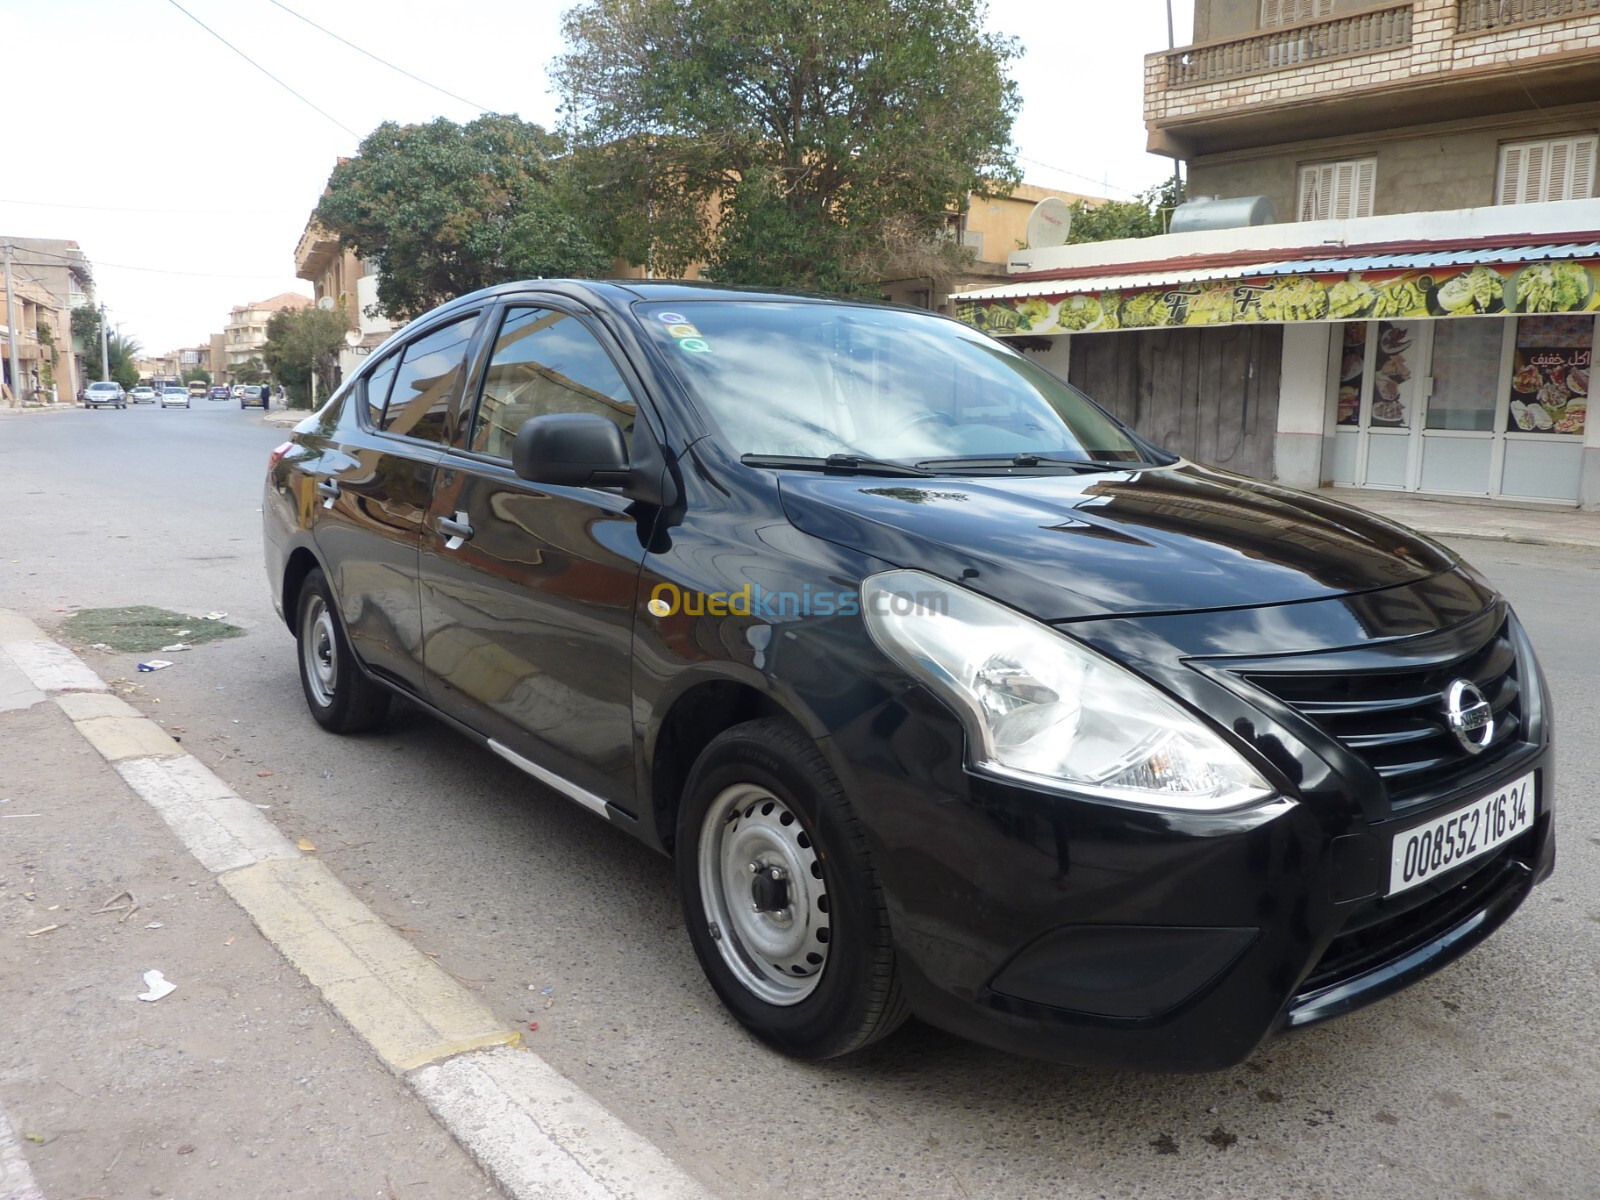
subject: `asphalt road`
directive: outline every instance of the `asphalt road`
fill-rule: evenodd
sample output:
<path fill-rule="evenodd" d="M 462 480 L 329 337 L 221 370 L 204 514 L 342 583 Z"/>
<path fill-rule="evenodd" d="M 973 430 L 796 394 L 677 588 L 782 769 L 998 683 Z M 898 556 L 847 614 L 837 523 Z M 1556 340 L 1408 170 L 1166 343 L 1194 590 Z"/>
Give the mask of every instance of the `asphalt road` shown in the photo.
<path fill-rule="evenodd" d="M 0 417 L 0 601 L 54 630 L 71 608 L 146 603 L 194 613 L 223 609 L 251 635 L 177 655 L 174 669 L 136 677 L 133 655 L 85 654 L 103 677 L 136 682 L 132 703 L 181 732 L 187 747 L 295 838 L 308 837 L 340 877 L 505 1017 L 539 1022 L 529 1044 L 721 1195 L 756 1198 L 1221 1197 L 1574 1200 L 1600 1194 L 1600 1014 L 1595 1003 L 1600 946 L 1600 769 L 1588 751 L 1600 736 L 1591 681 L 1600 677 L 1594 607 L 1600 556 L 1527 546 L 1464 542 L 1469 558 L 1515 600 L 1550 673 L 1560 722 L 1558 873 L 1495 938 L 1427 982 L 1361 1012 L 1266 1045 L 1239 1070 L 1203 1076 L 1149 1076 L 1080 1070 L 1008 1057 L 916 1025 L 861 1056 L 825 1065 L 794 1064 L 762 1049 L 719 1009 L 682 932 L 669 863 L 423 716 L 405 711 L 378 734 L 344 740 L 322 733 L 303 711 L 290 637 L 271 610 L 260 559 L 259 493 L 266 454 L 285 434 L 232 404 L 197 402 L 194 411 L 139 409 Z"/>

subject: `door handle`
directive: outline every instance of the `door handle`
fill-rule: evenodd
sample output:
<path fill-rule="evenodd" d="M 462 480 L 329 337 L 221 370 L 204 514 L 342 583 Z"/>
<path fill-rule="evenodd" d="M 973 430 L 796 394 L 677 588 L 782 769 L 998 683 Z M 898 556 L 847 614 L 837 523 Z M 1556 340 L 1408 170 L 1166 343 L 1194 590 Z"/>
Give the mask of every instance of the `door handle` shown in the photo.
<path fill-rule="evenodd" d="M 316 484 L 316 493 L 323 498 L 323 507 L 330 510 L 341 493 L 338 484 L 329 480 L 319 480 Z"/>
<path fill-rule="evenodd" d="M 436 522 L 436 527 L 439 533 L 447 537 L 445 550 L 457 550 L 474 535 L 474 530 L 468 522 L 468 514 L 463 511 L 457 511 L 455 518 L 439 517 Z"/>

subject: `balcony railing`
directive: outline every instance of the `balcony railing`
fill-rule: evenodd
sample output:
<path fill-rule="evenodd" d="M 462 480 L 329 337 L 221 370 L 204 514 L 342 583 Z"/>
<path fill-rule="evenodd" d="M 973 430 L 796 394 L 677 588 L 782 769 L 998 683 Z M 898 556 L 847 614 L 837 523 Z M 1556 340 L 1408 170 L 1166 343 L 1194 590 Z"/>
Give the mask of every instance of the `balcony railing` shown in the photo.
<path fill-rule="evenodd" d="M 1600 0 L 1458 0 L 1457 34 L 1473 34 L 1511 26 L 1536 23 L 1589 14 L 1600 14 Z"/>
<path fill-rule="evenodd" d="M 1166 55 L 1168 87 L 1186 87 L 1292 67 L 1315 61 L 1377 52 L 1409 46 L 1412 36 L 1412 4 L 1406 3 L 1297 26 L 1273 30 L 1230 41 L 1176 50 Z M 1514 3 L 1600 4 L 1600 0 L 1510 0 Z M 1462 0 L 1463 11 L 1472 0 Z"/>

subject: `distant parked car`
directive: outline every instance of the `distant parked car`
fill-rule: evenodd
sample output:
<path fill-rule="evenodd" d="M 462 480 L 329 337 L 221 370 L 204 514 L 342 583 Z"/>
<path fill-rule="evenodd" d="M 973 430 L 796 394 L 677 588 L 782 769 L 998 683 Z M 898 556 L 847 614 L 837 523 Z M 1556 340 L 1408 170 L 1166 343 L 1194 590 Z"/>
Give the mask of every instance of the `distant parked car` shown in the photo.
<path fill-rule="evenodd" d="M 160 395 L 160 406 L 164 409 L 170 407 L 183 407 L 187 409 L 191 407 L 190 392 L 186 387 L 176 384 L 168 384 L 163 389 Z"/>
<path fill-rule="evenodd" d="M 112 381 L 98 381 L 89 384 L 84 393 L 84 405 L 91 408 L 109 406 L 119 409 L 125 409 L 127 405 L 127 394 L 120 383 Z"/>
<path fill-rule="evenodd" d="M 270 385 L 245 385 L 239 403 L 241 409 L 251 406 L 258 406 L 266 410 L 270 405 Z"/>
<path fill-rule="evenodd" d="M 189 383 L 187 387 L 187 394 L 192 398 L 198 398 L 203 399 L 207 397 L 209 390 L 209 385 L 202 381 L 197 380 Z"/>
<path fill-rule="evenodd" d="M 246 385 L 236 384 L 232 388 L 231 395 L 233 399 L 239 399 L 243 396 Z"/>
<path fill-rule="evenodd" d="M 132 403 L 154 403 L 157 399 L 157 392 L 151 386 L 142 385 L 130 390 L 129 397 Z"/>
<path fill-rule="evenodd" d="M 209 398 L 214 401 L 217 400 L 228 400 L 230 391 L 226 385 L 217 385 L 210 388 Z"/>

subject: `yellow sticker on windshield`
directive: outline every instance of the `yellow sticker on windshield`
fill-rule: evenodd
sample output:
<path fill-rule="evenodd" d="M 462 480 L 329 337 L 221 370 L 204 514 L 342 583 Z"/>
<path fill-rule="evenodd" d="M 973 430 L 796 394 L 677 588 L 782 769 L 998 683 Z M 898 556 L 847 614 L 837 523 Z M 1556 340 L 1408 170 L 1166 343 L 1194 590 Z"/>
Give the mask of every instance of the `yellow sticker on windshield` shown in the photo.
<path fill-rule="evenodd" d="M 699 337 L 699 331 L 694 325 L 686 323 L 667 325 L 667 332 L 675 338 Z"/>

